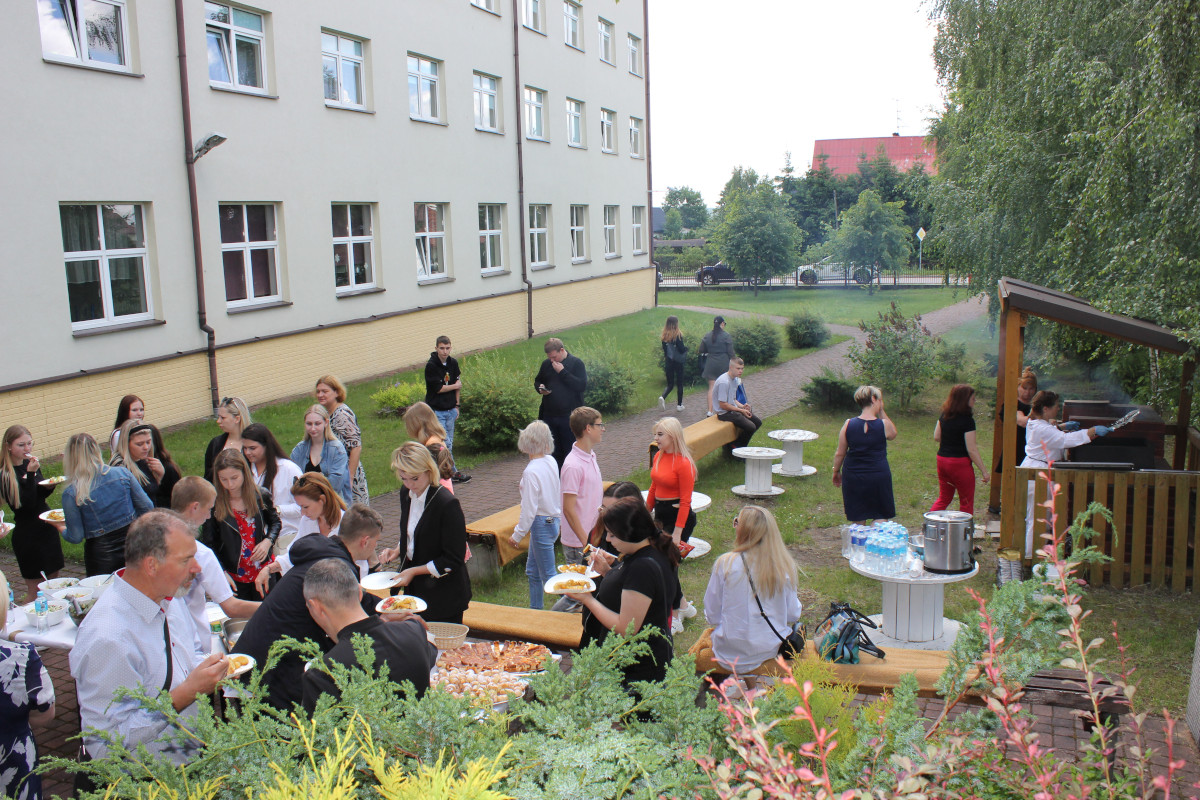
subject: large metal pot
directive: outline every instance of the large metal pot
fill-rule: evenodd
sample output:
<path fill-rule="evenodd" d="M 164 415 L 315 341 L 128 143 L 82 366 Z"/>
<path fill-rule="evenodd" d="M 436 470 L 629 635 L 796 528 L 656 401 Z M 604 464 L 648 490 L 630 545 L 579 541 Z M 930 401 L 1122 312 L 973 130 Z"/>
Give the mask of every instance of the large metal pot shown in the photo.
<path fill-rule="evenodd" d="M 974 524 L 972 515 L 959 511 L 944 510 L 925 512 L 922 528 L 924 539 L 924 566 L 927 571 L 942 574 L 960 574 L 974 570 L 973 541 Z"/>

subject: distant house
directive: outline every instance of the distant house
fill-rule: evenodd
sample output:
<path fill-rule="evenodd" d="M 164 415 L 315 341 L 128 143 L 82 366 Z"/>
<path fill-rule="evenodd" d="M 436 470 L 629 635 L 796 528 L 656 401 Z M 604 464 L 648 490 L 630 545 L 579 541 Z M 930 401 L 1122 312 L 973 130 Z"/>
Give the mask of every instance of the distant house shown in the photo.
<path fill-rule="evenodd" d="M 655 206 L 651 210 L 652 235 L 656 236 L 662 233 L 665 228 L 666 211 L 664 208 Z"/>
<path fill-rule="evenodd" d="M 932 143 L 927 144 L 925 136 L 901 136 L 894 134 L 888 137 L 874 137 L 818 140 L 814 142 L 813 165 L 818 165 L 820 156 L 824 156 L 831 171 L 838 176 L 848 176 L 858 174 L 858 162 L 863 158 L 867 160 L 874 158 L 881 146 L 899 171 L 906 172 L 916 163 L 923 163 L 927 172 L 936 173 L 935 158 L 936 154 Z"/>

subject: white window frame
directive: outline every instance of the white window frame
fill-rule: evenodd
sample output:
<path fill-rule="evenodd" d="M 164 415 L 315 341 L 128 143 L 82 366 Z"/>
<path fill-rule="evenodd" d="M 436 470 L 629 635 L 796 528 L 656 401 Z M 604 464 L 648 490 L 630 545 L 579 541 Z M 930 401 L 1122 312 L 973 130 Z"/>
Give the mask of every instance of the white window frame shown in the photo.
<path fill-rule="evenodd" d="M 567 144 L 571 147 L 582 148 L 586 147 L 585 134 L 585 102 L 566 97 L 565 103 L 567 120 Z"/>
<path fill-rule="evenodd" d="M 442 122 L 441 112 L 443 104 L 440 96 L 441 86 L 441 61 L 410 52 L 407 55 L 409 95 L 409 111 L 410 119 L 426 122 Z M 427 109 L 421 99 L 427 86 L 431 107 Z M 423 71 L 424 64 L 432 68 L 430 72 Z M 417 106 L 414 112 L 414 98 Z M 414 80 L 416 94 L 414 95 Z"/>
<path fill-rule="evenodd" d="M 549 141 L 548 135 L 545 124 L 545 109 L 546 91 L 527 85 L 524 89 L 525 121 L 525 128 L 526 138 L 543 141 Z"/>
<path fill-rule="evenodd" d="M 224 278 L 224 254 L 228 252 L 241 252 L 247 298 L 238 300 L 226 300 L 227 308 L 232 309 L 249 307 L 282 301 L 282 286 L 279 257 L 279 206 L 275 203 L 220 203 L 219 209 L 234 207 L 241 208 L 243 237 L 247 237 L 241 242 L 221 243 L 222 261 L 222 274 Z M 252 251 L 271 251 L 276 291 L 271 295 L 256 296 L 255 292 L 253 268 L 250 255 Z M 272 209 L 275 239 L 250 241 L 247 208 L 252 205 L 261 205 Z"/>
<path fill-rule="evenodd" d="M 634 254 L 645 254 L 644 228 L 645 206 L 633 206 L 631 216 L 632 248 Z"/>
<path fill-rule="evenodd" d="M 599 56 L 602 61 L 615 66 L 614 43 L 613 44 L 614 30 L 613 23 L 602 18 L 598 18 Z"/>
<path fill-rule="evenodd" d="M 266 14 L 241 6 L 227 3 L 205 2 L 206 42 L 211 43 L 213 35 L 218 37 L 219 50 L 229 81 L 213 78 L 211 56 L 209 66 L 210 86 L 266 95 L 268 85 L 266 47 Z M 241 83 L 238 78 L 240 71 L 236 44 L 240 40 L 256 43 L 257 68 L 261 86 Z M 262 30 L 257 30 L 239 25 L 232 21 L 235 11 L 258 17 L 260 21 Z M 208 12 L 213 8 L 223 8 L 229 11 L 229 22 L 211 19 Z"/>
<path fill-rule="evenodd" d="M 327 106 L 362 110 L 366 108 L 366 41 L 360 38 L 348 36 L 327 30 L 322 30 L 322 59 L 323 71 L 325 60 L 333 60 L 336 80 L 336 98 L 331 99 L 325 94 L 325 102 Z M 344 71 L 347 64 L 357 68 L 359 97 L 361 102 L 355 102 L 345 99 Z M 358 45 L 358 54 L 344 53 L 342 47 L 344 42 Z M 332 50 L 327 47 L 326 36 L 334 39 Z"/>
<path fill-rule="evenodd" d="M 498 133 L 502 132 L 502 125 L 500 93 L 500 78 L 476 70 L 473 74 L 473 95 L 475 122 L 475 130 Z M 494 125 L 488 125 L 484 119 L 485 114 L 489 109 L 495 120 Z M 486 85 L 488 81 L 492 82 L 490 87 Z"/>
<path fill-rule="evenodd" d="M 619 232 L 619 206 L 611 205 L 604 205 L 603 210 L 604 253 L 606 258 L 616 258 L 620 256 Z"/>
<path fill-rule="evenodd" d="M 497 0 L 471 0 L 472 5 L 481 9 L 498 15 L 499 11 L 497 9 Z"/>
<path fill-rule="evenodd" d="M 629 117 L 629 140 L 630 156 L 633 158 L 644 158 L 642 146 L 642 126 L 643 120 L 635 117 Z"/>
<path fill-rule="evenodd" d="M 571 205 L 569 222 L 571 253 L 571 263 L 579 263 L 588 261 L 587 225 L 588 205 Z"/>
<path fill-rule="evenodd" d="M 584 50 L 583 37 L 581 23 L 581 5 L 573 0 L 563 0 L 564 26 L 564 43 L 568 46 L 581 51 Z"/>
<path fill-rule="evenodd" d="M 613 154 L 617 153 L 615 141 L 615 130 L 616 112 L 609 109 L 601 109 L 601 113 L 600 126 L 601 130 L 600 137 L 600 143 L 601 151 L 605 153 Z"/>
<path fill-rule="evenodd" d="M 359 291 L 377 287 L 377 277 L 376 251 L 374 242 L 375 214 L 374 203 L 331 203 L 331 217 L 337 208 L 344 207 L 346 215 L 345 226 L 346 236 L 332 235 L 332 241 L 334 256 L 334 274 L 335 292 L 339 294 Z M 366 247 L 369 278 L 362 282 L 357 282 L 353 254 L 355 245 Z M 348 258 L 347 269 L 349 284 L 345 286 L 337 286 L 337 250 L 339 246 L 344 246 Z M 366 228 L 367 233 L 354 236 L 351 224 L 351 209 L 354 205 L 365 209 Z"/>
<path fill-rule="evenodd" d="M 550 222 L 551 208 L 550 204 L 536 204 L 530 203 L 528 207 L 528 224 L 529 248 L 528 254 L 531 268 L 550 266 L 550 235 L 551 227 Z"/>
<path fill-rule="evenodd" d="M 642 76 L 642 39 L 631 33 L 627 35 L 627 40 L 629 63 L 628 67 L 630 73 L 638 76 Z"/>
<path fill-rule="evenodd" d="M 506 210 L 506 204 L 490 203 L 479 203 L 480 270 L 484 275 L 505 271 L 504 225 Z"/>
<path fill-rule="evenodd" d="M 64 266 L 74 263 L 89 261 L 98 261 L 98 280 L 100 284 L 102 316 L 96 319 L 71 322 L 72 331 L 83 331 L 145 321 L 153 319 L 153 309 L 148 270 L 148 217 L 144 203 L 64 203 L 59 206 L 76 206 L 89 207 L 95 210 L 99 244 L 99 250 L 66 251 L 65 246 L 65 231 L 63 231 L 64 253 Z M 132 314 L 115 315 L 112 294 L 112 280 L 110 260 L 141 258 L 141 279 L 145 311 Z M 105 227 L 101 209 L 106 206 L 119 206 L 132 205 L 141 218 L 142 232 L 141 247 L 109 249 L 105 238 Z M 70 305 L 68 301 L 68 317 L 70 313 Z"/>
<path fill-rule="evenodd" d="M 435 218 L 440 220 L 441 228 L 437 230 L 418 231 L 414 226 L 414 232 L 417 260 L 417 273 L 418 281 L 448 277 L 448 257 L 446 232 L 448 212 L 448 205 L 444 203 L 414 203 L 414 225 L 416 213 L 423 212 L 427 221 L 430 208 L 435 210 Z M 432 263 L 431 254 L 435 245 L 440 253 L 440 270 L 434 271 L 429 268 Z"/>
<path fill-rule="evenodd" d="M 87 23 L 81 8 L 84 0 L 37 0 L 43 59 L 118 72 L 130 72 L 130 41 L 127 0 L 94 0 L 97 4 L 111 7 L 118 13 L 119 39 L 118 45 L 120 61 L 116 63 L 99 59 L 93 59 L 88 52 L 86 31 Z M 69 47 L 72 52 L 63 52 Z M 52 11 L 57 11 L 58 15 L 52 15 Z"/>
<path fill-rule="evenodd" d="M 545 4 L 546 0 L 524 0 L 524 18 L 523 23 L 526 28 L 545 34 Z"/>

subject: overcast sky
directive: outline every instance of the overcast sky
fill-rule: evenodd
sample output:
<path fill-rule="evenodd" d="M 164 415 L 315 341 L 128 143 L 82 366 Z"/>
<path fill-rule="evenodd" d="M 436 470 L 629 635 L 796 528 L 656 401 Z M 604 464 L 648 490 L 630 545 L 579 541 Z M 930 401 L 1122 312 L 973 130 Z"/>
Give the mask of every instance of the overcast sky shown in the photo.
<path fill-rule="evenodd" d="M 653 178 L 656 205 L 660 204 L 668 187 L 686 185 L 701 191 L 708 206 L 713 207 L 734 166 L 747 166 L 767 175 L 778 175 L 788 150 L 798 174 L 810 167 L 815 139 L 924 134 L 942 99 L 931 55 L 934 31 L 919 0 L 649 0 Z"/>

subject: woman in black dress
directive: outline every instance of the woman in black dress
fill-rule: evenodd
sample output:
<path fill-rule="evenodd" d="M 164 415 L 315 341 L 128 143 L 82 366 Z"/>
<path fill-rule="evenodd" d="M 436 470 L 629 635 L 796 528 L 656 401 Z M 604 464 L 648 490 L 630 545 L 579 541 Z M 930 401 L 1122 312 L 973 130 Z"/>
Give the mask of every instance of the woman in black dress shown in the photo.
<path fill-rule="evenodd" d="M 50 510 L 46 500 L 56 486 L 42 486 L 38 483 L 43 480 L 38 459 L 32 452 L 33 440 L 29 430 L 22 425 L 12 425 L 5 431 L 0 456 L 0 495 L 13 511 L 12 545 L 21 575 L 25 581 L 28 601 L 36 597 L 42 571 L 51 579 L 57 577 L 64 564 L 60 538 L 57 527 L 39 519 L 39 515 Z"/>
<path fill-rule="evenodd" d="M 840 432 L 832 473 L 833 485 L 842 488 L 845 516 L 851 522 L 861 523 L 867 520 L 887 520 L 896 516 L 890 469 L 887 459 L 887 442 L 896 438 L 897 429 L 885 413 L 881 390 L 873 386 L 860 386 L 853 397 L 862 409 L 859 416 L 846 421 Z"/>
<path fill-rule="evenodd" d="M 239 397 L 227 397 L 222 399 L 216 411 L 216 421 L 222 433 L 210 440 L 206 448 L 204 459 L 204 477 L 215 485 L 216 479 L 213 473 L 213 465 L 216 458 L 223 450 L 234 450 L 241 454 L 243 443 L 241 433 L 248 425 L 252 424 L 252 419 L 246 403 Z"/>

